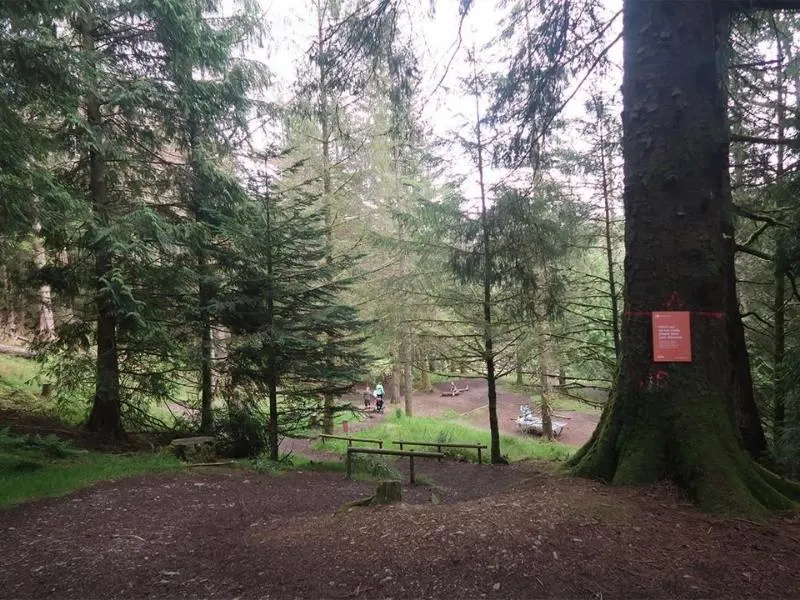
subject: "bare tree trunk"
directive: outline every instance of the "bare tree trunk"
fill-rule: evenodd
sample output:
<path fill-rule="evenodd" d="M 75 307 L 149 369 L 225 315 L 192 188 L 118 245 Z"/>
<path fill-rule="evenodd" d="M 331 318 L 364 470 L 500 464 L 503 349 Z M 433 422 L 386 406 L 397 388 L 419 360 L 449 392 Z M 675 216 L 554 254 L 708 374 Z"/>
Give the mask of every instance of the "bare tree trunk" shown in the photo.
<path fill-rule="evenodd" d="M 615 280 L 613 248 L 611 227 L 612 223 L 611 191 L 607 174 L 608 167 L 606 160 L 604 125 L 603 114 L 599 119 L 601 154 L 602 191 L 604 206 L 604 236 L 610 300 L 611 304 L 611 316 L 613 340 L 615 356 L 619 361 L 620 351 L 620 337 L 619 314 L 617 294 L 617 288 Z"/>
<path fill-rule="evenodd" d="M 410 417 L 413 416 L 413 377 L 412 364 L 410 358 L 404 362 L 403 369 L 403 394 L 405 401 L 405 414 Z"/>
<path fill-rule="evenodd" d="M 0 310 L 0 334 L 4 337 L 12 339 L 16 338 L 17 322 L 17 317 L 13 297 L 13 293 L 6 266 L 0 267 L 0 276 L 2 276 L 4 304 Z"/>
<path fill-rule="evenodd" d="M 39 286 L 38 293 L 39 300 L 38 307 L 38 317 L 37 338 L 41 341 L 52 341 L 55 337 L 55 324 L 52 306 L 52 297 L 50 285 L 44 283 Z M 42 227 L 37 222 L 34 227 L 33 245 L 35 266 L 40 270 L 46 266 L 46 255 L 42 240 L 38 235 Z"/>
<path fill-rule="evenodd" d="M 399 358 L 394 359 L 392 372 L 390 390 L 390 403 L 395 404 L 399 403 L 401 395 L 401 390 L 402 370 Z"/>
<path fill-rule="evenodd" d="M 422 357 L 421 364 L 421 374 L 420 387 L 423 392 L 428 392 L 432 390 L 432 387 L 430 379 L 430 373 L 432 369 L 429 361 L 426 357 Z"/>

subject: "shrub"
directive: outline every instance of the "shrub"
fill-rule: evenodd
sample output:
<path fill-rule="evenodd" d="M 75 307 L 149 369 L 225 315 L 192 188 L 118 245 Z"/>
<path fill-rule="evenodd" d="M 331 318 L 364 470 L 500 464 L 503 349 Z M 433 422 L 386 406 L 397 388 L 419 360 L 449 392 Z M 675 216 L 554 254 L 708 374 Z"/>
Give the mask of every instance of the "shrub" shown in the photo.
<path fill-rule="evenodd" d="M 216 426 L 216 436 L 218 440 L 218 455 L 233 458 L 254 458 L 268 451 L 269 447 L 267 433 L 268 415 L 254 406 L 248 407 L 232 408 L 222 412 L 215 420 Z"/>

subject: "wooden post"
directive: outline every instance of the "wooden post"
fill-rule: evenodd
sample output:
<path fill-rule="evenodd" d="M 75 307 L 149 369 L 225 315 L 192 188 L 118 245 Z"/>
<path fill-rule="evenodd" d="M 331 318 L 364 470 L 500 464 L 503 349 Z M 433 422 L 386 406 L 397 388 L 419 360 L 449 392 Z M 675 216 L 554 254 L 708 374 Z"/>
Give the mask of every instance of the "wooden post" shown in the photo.
<path fill-rule="evenodd" d="M 403 450 L 403 443 L 401 442 L 399 443 L 400 449 L 401 450 Z"/>
<path fill-rule="evenodd" d="M 480 466 L 482 463 L 482 453 L 481 448 L 482 447 L 478 446 L 477 451 L 479 463 Z"/>
<path fill-rule="evenodd" d="M 379 448 L 381 449 L 383 448 L 382 441 L 379 441 Z"/>
<path fill-rule="evenodd" d="M 348 450 L 346 456 L 346 479 L 351 479 L 351 469 L 352 471 L 351 462 L 351 453 L 349 449 Z"/>
<path fill-rule="evenodd" d="M 415 456 L 411 455 L 409 456 L 410 462 L 410 482 L 412 485 L 415 484 L 415 478 L 414 461 L 414 457 Z"/>
<path fill-rule="evenodd" d="M 353 441 L 352 439 L 348 439 L 348 447 L 352 447 L 352 443 Z"/>

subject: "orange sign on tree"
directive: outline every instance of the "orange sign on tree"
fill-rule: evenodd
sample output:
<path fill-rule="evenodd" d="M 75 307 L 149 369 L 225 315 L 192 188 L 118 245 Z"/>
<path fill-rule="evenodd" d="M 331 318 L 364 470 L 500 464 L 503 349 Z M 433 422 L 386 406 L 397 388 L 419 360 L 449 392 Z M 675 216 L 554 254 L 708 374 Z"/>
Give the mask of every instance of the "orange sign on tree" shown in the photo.
<path fill-rule="evenodd" d="M 652 312 L 653 362 L 691 362 L 691 346 L 690 313 L 686 311 L 661 311 L 663 312 Z"/>

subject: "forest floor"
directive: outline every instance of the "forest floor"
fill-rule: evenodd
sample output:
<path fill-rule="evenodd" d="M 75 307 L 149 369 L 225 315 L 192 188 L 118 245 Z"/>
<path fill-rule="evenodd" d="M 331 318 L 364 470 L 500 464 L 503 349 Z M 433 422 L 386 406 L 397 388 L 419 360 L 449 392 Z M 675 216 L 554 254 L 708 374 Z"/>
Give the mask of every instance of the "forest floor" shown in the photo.
<path fill-rule="evenodd" d="M 0 564 L 0 587 L 5 598 L 454 598 L 789 598 L 800 590 L 800 519 L 786 515 L 764 523 L 699 513 L 668 485 L 634 489 L 612 489 L 591 481 L 568 478 L 544 466 L 528 462 L 505 467 L 421 460 L 418 469 L 433 483 L 405 488 L 403 504 L 371 508 L 343 508 L 346 503 L 373 493 L 375 482 L 345 480 L 341 473 L 302 471 L 275 476 L 243 471 L 188 470 L 181 474 L 151 475 L 102 484 L 62 498 L 35 501 L 0 512 L 0 547 L 6 549 Z"/>
<path fill-rule="evenodd" d="M 0 587 L 5 598 L 357 598 L 685 598 L 796 597 L 800 584 L 800 519 L 795 515 L 778 516 L 764 523 L 700 513 L 668 484 L 635 489 L 611 488 L 592 481 L 567 478 L 553 464 L 525 461 L 504 467 L 451 461 L 419 460 L 416 470 L 422 485 L 408 486 L 407 460 L 393 462 L 404 478 L 403 504 L 369 508 L 348 508 L 346 504 L 373 494 L 375 481 L 345 480 L 342 473 L 308 467 L 277 475 L 238 469 L 195 468 L 105 482 L 59 498 L 37 500 L 0 511 Z M 472 381 L 470 393 L 452 399 L 430 394 L 417 400 L 417 415 L 464 413 L 472 420 L 485 393 Z M 499 405 L 505 430 L 512 431 L 520 396 L 503 394 Z M 31 430 L 49 425 L 36 422 Z"/>

